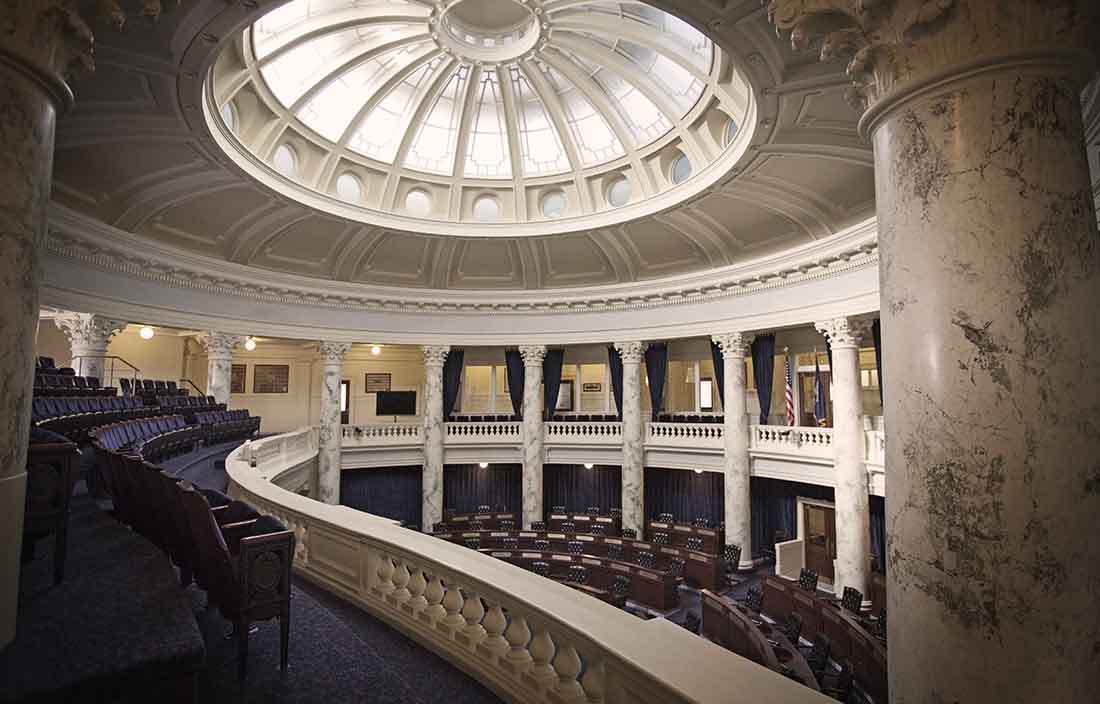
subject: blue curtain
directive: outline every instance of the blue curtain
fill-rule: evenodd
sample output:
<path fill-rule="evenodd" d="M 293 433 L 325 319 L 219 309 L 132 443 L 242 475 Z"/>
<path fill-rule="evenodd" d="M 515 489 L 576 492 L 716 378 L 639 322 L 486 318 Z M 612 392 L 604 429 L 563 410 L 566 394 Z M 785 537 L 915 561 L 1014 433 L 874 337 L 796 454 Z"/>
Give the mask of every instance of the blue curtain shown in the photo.
<path fill-rule="evenodd" d="M 751 514 L 751 529 L 754 557 L 759 557 L 766 551 L 772 553 L 777 532 L 781 532 L 789 539 L 795 539 L 797 535 L 797 496 L 825 501 L 834 501 L 834 490 L 829 487 L 755 477 L 750 480 Z"/>
<path fill-rule="evenodd" d="M 549 349 L 546 353 L 543 362 L 544 404 L 544 417 L 549 420 L 556 409 L 561 380 L 564 353 L 564 349 Z"/>
<path fill-rule="evenodd" d="M 710 344 L 711 346 L 711 353 L 714 370 L 714 379 L 717 389 L 720 401 L 724 404 L 724 360 L 722 351 L 720 346 L 712 340 Z"/>
<path fill-rule="evenodd" d="M 479 506 L 488 505 L 494 511 L 506 511 L 519 512 L 522 507 L 522 469 L 520 464 L 495 464 L 483 469 L 478 464 L 466 465 L 448 465 L 444 467 L 443 488 L 443 504 L 446 509 L 452 509 L 458 513 L 469 513 L 477 511 Z"/>
<path fill-rule="evenodd" d="M 881 338 L 881 323 L 880 319 L 876 319 L 873 323 L 871 329 L 875 355 L 876 367 L 878 374 L 880 404 L 883 398 L 883 387 L 884 383 L 881 352 L 882 351 Z"/>
<path fill-rule="evenodd" d="M 543 472 L 544 512 L 548 516 L 553 506 L 565 506 L 568 511 L 583 512 L 590 506 L 598 506 L 605 515 L 612 508 L 621 508 L 621 467 L 598 465 L 589 470 L 581 465 L 558 465 L 546 464 Z"/>
<path fill-rule="evenodd" d="M 377 515 L 401 521 L 403 525 L 420 527 L 422 518 L 422 468 L 417 466 L 353 470 L 346 470 L 341 473 L 341 503 L 346 506 Z"/>
<path fill-rule="evenodd" d="M 506 371 L 508 387 L 514 415 L 522 416 L 522 408 L 525 378 L 525 372 L 523 360 L 519 351 L 510 349 L 505 352 Z"/>
<path fill-rule="evenodd" d="M 609 345 L 608 349 L 609 369 L 611 382 L 618 418 L 622 420 L 622 411 L 623 393 L 622 389 L 623 381 L 623 367 L 621 357 L 617 350 L 613 345 Z"/>
<path fill-rule="evenodd" d="M 445 360 L 442 372 L 443 390 L 443 417 L 448 418 L 452 413 L 457 401 L 462 379 L 464 354 L 463 349 L 451 349 Z"/>
<path fill-rule="evenodd" d="M 723 522 L 724 502 L 723 474 L 719 472 L 703 472 L 698 474 L 692 470 L 645 468 L 644 493 L 645 515 L 648 520 L 662 513 L 673 513 L 677 522 L 689 523 L 697 518 L 706 517 L 713 526 Z"/>
<path fill-rule="evenodd" d="M 873 495 L 870 498 L 870 540 L 872 553 L 876 559 L 876 571 L 886 573 L 886 543 L 885 498 Z"/>
<path fill-rule="evenodd" d="M 770 411 L 773 385 L 774 367 L 775 337 L 773 333 L 766 335 L 757 335 L 752 343 L 751 348 L 754 376 L 760 408 L 759 422 L 765 426 L 768 422 Z"/>
<path fill-rule="evenodd" d="M 645 360 L 647 377 L 651 403 L 652 420 L 656 422 L 663 407 L 663 397 L 667 380 L 668 352 L 667 343 L 651 343 L 647 348 L 645 354 Z"/>

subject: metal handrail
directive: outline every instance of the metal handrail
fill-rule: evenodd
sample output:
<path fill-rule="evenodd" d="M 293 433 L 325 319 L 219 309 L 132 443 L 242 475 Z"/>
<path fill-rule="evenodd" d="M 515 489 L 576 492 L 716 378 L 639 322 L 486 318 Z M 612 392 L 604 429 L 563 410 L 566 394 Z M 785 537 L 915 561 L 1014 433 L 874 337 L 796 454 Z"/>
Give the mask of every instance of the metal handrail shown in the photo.
<path fill-rule="evenodd" d="M 131 371 L 129 377 L 132 383 L 136 381 L 140 373 L 140 369 L 127 360 L 117 355 L 99 355 L 90 354 L 74 357 L 71 363 L 75 363 L 78 359 L 77 372 L 77 376 L 84 376 L 83 371 L 84 360 L 91 359 L 110 360 L 110 379 L 106 378 L 107 368 L 103 369 L 105 378 L 100 380 L 104 386 L 113 386 L 116 380 L 114 366 L 115 361 L 120 362 L 128 367 Z"/>
<path fill-rule="evenodd" d="M 205 392 L 196 385 L 193 381 L 188 378 L 181 378 L 177 381 L 181 384 L 185 383 L 189 384 L 197 393 L 200 396 L 206 396 Z"/>

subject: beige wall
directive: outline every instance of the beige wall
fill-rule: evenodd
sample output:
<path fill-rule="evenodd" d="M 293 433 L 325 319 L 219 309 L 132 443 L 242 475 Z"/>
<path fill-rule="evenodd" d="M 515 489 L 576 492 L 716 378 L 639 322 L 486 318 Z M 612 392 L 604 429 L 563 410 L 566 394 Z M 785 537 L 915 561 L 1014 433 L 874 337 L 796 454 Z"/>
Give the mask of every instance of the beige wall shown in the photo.
<path fill-rule="evenodd" d="M 184 376 L 184 350 L 188 337 L 183 337 L 176 331 L 160 331 L 150 340 L 142 340 L 139 334 L 140 326 L 130 325 L 113 337 L 108 347 L 107 354 L 120 357 L 139 369 L 141 378 L 170 380 L 177 381 Z M 71 362 L 71 348 L 68 338 L 55 324 L 52 319 L 40 319 L 36 345 L 36 356 L 52 356 L 59 366 L 68 366 Z M 115 362 L 113 379 L 111 372 L 112 362 L 108 360 L 105 364 L 106 371 L 104 383 L 114 383 L 117 387 L 117 378 L 130 375 L 130 368 L 120 362 Z"/>

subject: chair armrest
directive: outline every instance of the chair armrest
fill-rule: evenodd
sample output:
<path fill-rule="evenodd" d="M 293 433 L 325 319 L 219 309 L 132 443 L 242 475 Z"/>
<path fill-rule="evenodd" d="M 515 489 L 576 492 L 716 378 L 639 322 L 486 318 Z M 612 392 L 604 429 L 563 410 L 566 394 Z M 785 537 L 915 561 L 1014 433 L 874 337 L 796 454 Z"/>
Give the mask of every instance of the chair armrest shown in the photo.
<path fill-rule="evenodd" d="M 251 530 L 257 519 L 253 519 L 231 523 L 227 523 L 219 526 L 230 553 L 236 555 L 239 551 L 242 539 L 247 538 Z"/>
<path fill-rule="evenodd" d="M 240 551 L 237 557 L 238 586 L 240 590 L 241 608 L 252 618 L 266 618 L 288 613 L 290 603 L 291 573 L 295 550 L 295 533 L 291 530 L 278 530 L 247 537 L 240 540 Z"/>

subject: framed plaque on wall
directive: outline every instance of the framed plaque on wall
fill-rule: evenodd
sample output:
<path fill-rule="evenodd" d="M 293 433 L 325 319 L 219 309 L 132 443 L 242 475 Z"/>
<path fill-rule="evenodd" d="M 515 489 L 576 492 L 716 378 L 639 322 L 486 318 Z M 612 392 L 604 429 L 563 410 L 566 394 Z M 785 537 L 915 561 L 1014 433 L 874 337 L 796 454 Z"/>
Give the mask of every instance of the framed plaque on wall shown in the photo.
<path fill-rule="evenodd" d="M 241 394 L 245 393 L 246 387 L 246 375 L 247 365 L 240 365 L 234 364 L 231 368 L 231 377 L 230 392 L 234 394 Z"/>
<path fill-rule="evenodd" d="M 391 391 L 391 373 L 366 373 L 365 378 L 365 393 L 371 393 Z"/>
<path fill-rule="evenodd" d="M 254 366 L 253 383 L 253 394 L 267 393 L 284 394 L 288 393 L 289 381 L 289 365 L 268 365 L 258 364 Z"/>

